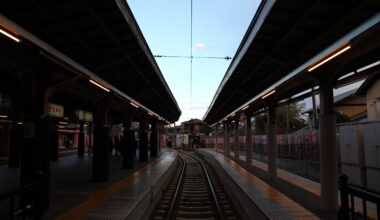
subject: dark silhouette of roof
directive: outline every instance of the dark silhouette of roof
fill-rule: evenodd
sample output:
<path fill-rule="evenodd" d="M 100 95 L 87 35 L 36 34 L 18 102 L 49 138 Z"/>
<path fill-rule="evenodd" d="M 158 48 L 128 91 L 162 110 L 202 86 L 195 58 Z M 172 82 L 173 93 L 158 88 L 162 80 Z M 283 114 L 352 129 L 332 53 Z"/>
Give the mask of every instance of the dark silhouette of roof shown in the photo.
<path fill-rule="evenodd" d="M 35 1 L 7 0 L 1 2 L 1 14 L 8 18 L 57 50 L 88 69 L 106 82 L 158 114 L 172 122 L 177 121 L 181 113 L 176 101 L 167 84 L 138 26 L 128 5 L 126 0 L 104 1 L 92 1 L 88 0 L 80 1 L 73 0 L 59 1 Z"/>

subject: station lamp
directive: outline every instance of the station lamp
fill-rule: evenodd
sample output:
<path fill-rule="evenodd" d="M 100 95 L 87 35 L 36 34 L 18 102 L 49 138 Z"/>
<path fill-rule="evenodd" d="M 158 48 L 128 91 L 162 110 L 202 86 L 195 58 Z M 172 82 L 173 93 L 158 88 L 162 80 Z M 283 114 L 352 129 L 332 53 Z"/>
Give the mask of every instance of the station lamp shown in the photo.
<path fill-rule="evenodd" d="M 8 116 L 6 115 L 0 115 L 0 118 L 8 118 Z"/>
<path fill-rule="evenodd" d="M 93 84 L 107 92 L 110 92 L 110 90 L 104 86 L 97 82 L 91 79 L 88 81 Z"/>
<path fill-rule="evenodd" d="M 249 108 L 249 105 L 246 106 L 242 108 L 243 111 Z"/>
<path fill-rule="evenodd" d="M 326 56 L 319 61 L 312 65 L 307 71 L 310 72 L 321 66 L 331 60 L 343 53 L 350 49 L 351 47 L 352 46 L 348 43 L 345 44 L 336 50 Z"/>
<path fill-rule="evenodd" d="M 19 39 L 19 34 L 18 34 L 14 31 L 8 28 L 3 26 L 4 25 L 0 25 L 0 33 L 13 40 L 18 43 L 22 42 L 21 41 L 20 37 Z"/>
<path fill-rule="evenodd" d="M 133 107 L 138 108 L 140 107 L 136 104 L 132 102 L 130 102 L 130 105 L 135 106 Z"/>
<path fill-rule="evenodd" d="M 264 99 L 275 93 L 277 91 L 274 89 L 272 90 L 261 97 L 261 99 Z"/>

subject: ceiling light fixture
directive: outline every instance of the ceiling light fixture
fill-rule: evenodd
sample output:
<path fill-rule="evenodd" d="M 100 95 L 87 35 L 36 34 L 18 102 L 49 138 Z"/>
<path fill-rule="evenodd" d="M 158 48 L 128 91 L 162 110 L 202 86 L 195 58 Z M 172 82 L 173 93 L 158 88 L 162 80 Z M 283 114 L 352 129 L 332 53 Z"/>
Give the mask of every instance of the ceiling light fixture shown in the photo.
<path fill-rule="evenodd" d="M 310 72 L 321 66 L 329 61 L 343 53 L 351 48 L 351 45 L 347 45 L 343 46 L 337 50 L 331 53 L 331 54 L 319 61 L 315 64 L 311 66 L 308 70 L 308 72 Z"/>
<path fill-rule="evenodd" d="M 21 41 L 21 40 L 22 39 L 18 38 L 18 34 L 8 28 L 2 27 L 4 26 L 0 26 L 0 33 L 17 42 L 18 43 L 22 42 Z M 10 32 L 12 33 L 9 33 Z"/>
<path fill-rule="evenodd" d="M 273 90 L 269 92 L 263 96 L 262 97 L 261 99 L 264 99 L 273 94 L 277 91 L 275 90 Z"/>
<path fill-rule="evenodd" d="M 110 90 L 104 86 L 95 81 L 90 79 L 89 81 L 91 81 L 89 82 L 104 90 L 108 92 L 110 92 Z"/>
<path fill-rule="evenodd" d="M 140 107 L 136 104 L 132 102 L 130 102 L 130 105 L 135 106 L 133 107 L 138 108 Z"/>
<path fill-rule="evenodd" d="M 248 105 L 243 108 L 242 109 L 243 111 L 249 108 L 249 105 Z"/>
<path fill-rule="evenodd" d="M 0 118 L 8 118 L 8 116 L 6 115 L 0 115 Z"/>

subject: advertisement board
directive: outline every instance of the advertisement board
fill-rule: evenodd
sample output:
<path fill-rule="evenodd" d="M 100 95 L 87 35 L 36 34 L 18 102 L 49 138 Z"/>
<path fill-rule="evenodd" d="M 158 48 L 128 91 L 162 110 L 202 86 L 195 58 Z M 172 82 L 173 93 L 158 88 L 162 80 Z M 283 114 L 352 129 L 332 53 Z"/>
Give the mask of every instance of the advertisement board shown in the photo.
<path fill-rule="evenodd" d="M 48 106 L 47 115 L 54 117 L 56 117 L 60 118 L 64 116 L 64 108 L 63 106 L 51 103 L 48 103 Z"/>

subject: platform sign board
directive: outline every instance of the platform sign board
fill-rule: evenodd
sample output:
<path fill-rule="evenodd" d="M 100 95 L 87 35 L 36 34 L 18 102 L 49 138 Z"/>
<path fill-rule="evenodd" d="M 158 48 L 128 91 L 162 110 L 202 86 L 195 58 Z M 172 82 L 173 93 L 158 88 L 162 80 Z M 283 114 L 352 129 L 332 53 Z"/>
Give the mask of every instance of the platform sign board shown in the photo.
<path fill-rule="evenodd" d="M 93 120 L 93 114 L 91 112 L 80 110 L 76 110 L 75 113 L 76 111 L 76 115 L 78 119 L 79 120 L 88 122 L 92 122 Z"/>
<path fill-rule="evenodd" d="M 137 122 L 131 122 L 131 125 L 130 130 L 139 130 L 139 124 L 141 123 Z"/>
<path fill-rule="evenodd" d="M 56 117 L 60 118 L 64 116 L 64 108 L 63 106 L 51 103 L 48 103 L 48 109 L 47 113 L 49 116 Z"/>

